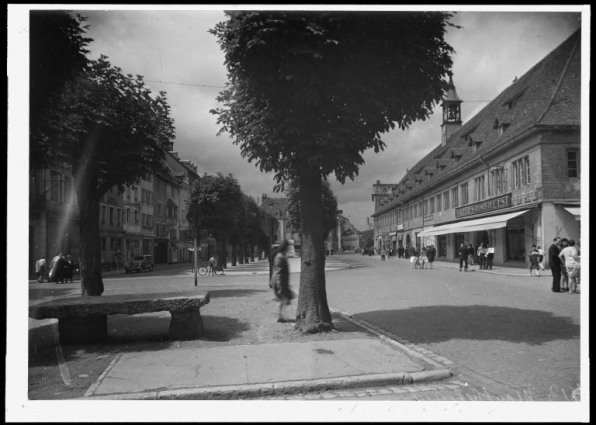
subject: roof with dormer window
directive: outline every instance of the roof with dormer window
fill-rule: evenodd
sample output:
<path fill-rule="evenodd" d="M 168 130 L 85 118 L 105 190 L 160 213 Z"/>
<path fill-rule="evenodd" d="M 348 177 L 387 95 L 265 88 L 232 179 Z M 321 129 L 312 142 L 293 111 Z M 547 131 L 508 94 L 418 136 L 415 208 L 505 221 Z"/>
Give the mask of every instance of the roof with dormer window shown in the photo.
<path fill-rule="evenodd" d="M 412 178 L 421 169 L 443 166 L 442 175 L 467 167 L 487 151 L 507 142 L 532 129 L 554 127 L 579 128 L 581 121 L 581 28 L 505 89 L 479 112 L 463 124 L 461 128 L 451 135 L 444 146 L 440 146 L 440 133 L 437 134 L 438 145 L 407 172 L 402 181 Z M 397 204 L 418 197 L 420 193 L 429 191 L 439 183 L 437 179 L 428 179 L 403 196 L 375 212 L 373 216 L 386 212 Z M 444 100 L 460 101 L 453 86 L 453 91 L 447 90 Z M 453 149 L 463 149 L 463 154 L 457 163 L 451 157 Z M 494 127 L 496 122 L 500 125 L 508 125 L 507 133 L 501 133 Z M 474 142 L 483 141 L 475 150 L 469 146 L 468 135 Z"/>

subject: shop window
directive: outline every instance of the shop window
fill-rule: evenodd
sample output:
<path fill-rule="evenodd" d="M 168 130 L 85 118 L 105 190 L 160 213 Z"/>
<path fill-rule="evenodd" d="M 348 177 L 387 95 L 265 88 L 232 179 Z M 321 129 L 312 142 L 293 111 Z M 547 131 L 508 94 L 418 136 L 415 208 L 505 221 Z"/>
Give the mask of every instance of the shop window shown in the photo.
<path fill-rule="evenodd" d="M 429 209 L 429 214 L 434 214 L 435 210 L 435 207 L 434 198 L 430 198 L 428 201 Z"/>
<path fill-rule="evenodd" d="M 436 211 L 438 212 L 442 211 L 442 195 L 437 195 L 436 198 Z"/>
<path fill-rule="evenodd" d="M 566 151 L 567 167 L 567 178 L 580 178 L 580 156 L 579 149 L 569 149 Z"/>
<path fill-rule="evenodd" d="M 445 191 L 443 194 L 443 208 L 444 210 L 448 210 L 450 208 L 449 191 Z"/>

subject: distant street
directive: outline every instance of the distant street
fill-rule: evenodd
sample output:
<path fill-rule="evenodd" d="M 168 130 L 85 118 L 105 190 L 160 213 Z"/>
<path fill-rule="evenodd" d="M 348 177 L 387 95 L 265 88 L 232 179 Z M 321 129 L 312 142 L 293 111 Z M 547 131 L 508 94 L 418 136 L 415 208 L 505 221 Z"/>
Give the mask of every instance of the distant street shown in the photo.
<path fill-rule="evenodd" d="M 471 271 L 459 272 L 457 268 L 436 267 L 432 270 L 414 270 L 407 260 L 394 259 L 383 261 L 378 257 L 342 256 L 370 266 L 328 273 L 326 279 L 328 299 L 330 306 L 353 315 L 397 336 L 403 343 L 410 342 L 454 363 L 446 365 L 460 380 L 503 396 L 508 395 L 515 399 L 531 392 L 531 400 L 548 400 L 549 394 L 556 393 L 556 399 L 564 399 L 563 390 L 570 400 L 571 391 L 579 387 L 580 373 L 580 295 L 556 294 L 550 290 L 551 277 L 507 276 Z"/>

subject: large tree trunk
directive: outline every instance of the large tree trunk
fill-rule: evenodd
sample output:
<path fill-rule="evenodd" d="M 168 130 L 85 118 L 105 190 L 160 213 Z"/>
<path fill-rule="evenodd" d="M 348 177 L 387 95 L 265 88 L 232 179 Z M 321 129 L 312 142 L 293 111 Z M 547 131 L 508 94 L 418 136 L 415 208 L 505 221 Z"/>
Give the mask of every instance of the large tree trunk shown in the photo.
<path fill-rule="evenodd" d="M 332 318 L 329 310 L 326 295 L 324 267 L 325 263 L 322 197 L 321 193 L 322 187 L 322 179 L 318 171 L 310 171 L 301 170 L 299 176 L 301 209 L 302 241 L 300 287 L 296 316 L 295 328 L 304 333 L 313 333 L 333 330 Z"/>
<path fill-rule="evenodd" d="M 97 189 L 97 181 L 88 174 L 81 176 L 76 185 L 76 189 L 79 206 L 80 236 L 80 250 L 81 296 L 99 296 L 103 293 L 104 289 L 101 272 L 101 250 L 99 231 L 99 222 L 100 196 Z"/>
<path fill-rule="evenodd" d="M 219 245 L 219 251 L 220 251 L 218 255 L 219 259 L 218 263 L 218 270 L 223 272 L 227 265 L 227 239 L 224 237 L 220 237 L 221 241 Z"/>
<path fill-rule="evenodd" d="M 232 244 L 231 259 L 231 266 L 236 266 L 237 264 L 237 248 L 236 244 Z"/>

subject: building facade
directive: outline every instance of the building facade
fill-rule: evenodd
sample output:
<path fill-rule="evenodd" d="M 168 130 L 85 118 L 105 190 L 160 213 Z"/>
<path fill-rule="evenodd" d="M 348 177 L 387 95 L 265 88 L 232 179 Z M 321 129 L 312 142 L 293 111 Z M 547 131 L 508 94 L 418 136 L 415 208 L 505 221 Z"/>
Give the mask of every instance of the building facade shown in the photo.
<path fill-rule="evenodd" d="M 443 119 L 439 145 L 410 169 L 398 184 L 392 185 L 390 196 L 375 200 L 374 233 L 376 247 L 417 247 L 435 245 L 439 259 L 454 260 L 461 244 L 477 246 L 481 243 L 487 244 L 495 250 L 494 264 L 527 266 L 530 249 L 534 243 L 547 249 L 555 236 L 580 239 L 581 171 L 580 167 L 581 145 L 580 131 L 581 125 L 580 101 L 581 85 L 581 37 L 578 31 L 517 80 L 466 123 L 461 122 L 461 103 L 452 80 L 442 104 Z M 372 188 L 377 193 L 379 182 Z"/>
<path fill-rule="evenodd" d="M 102 196 L 99 208 L 99 229 L 102 270 L 106 271 L 123 268 L 124 264 L 135 256 L 144 255 L 153 255 L 155 263 L 192 261 L 192 254 L 187 248 L 192 247 L 193 242 L 186 216 L 186 201 L 190 195 L 190 186 L 197 174 L 195 165 L 187 160 L 179 160 L 176 152 L 166 152 L 166 172 L 153 175 L 125 188 L 121 193 L 116 186 Z M 70 169 L 67 165 L 30 171 L 29 199 L 29 273 L 34 275 L 35 261 L 43 257 L 49 262 L 56 254 L 70 255 L 75 263 L 79 264 L 79 210 Z"/>

